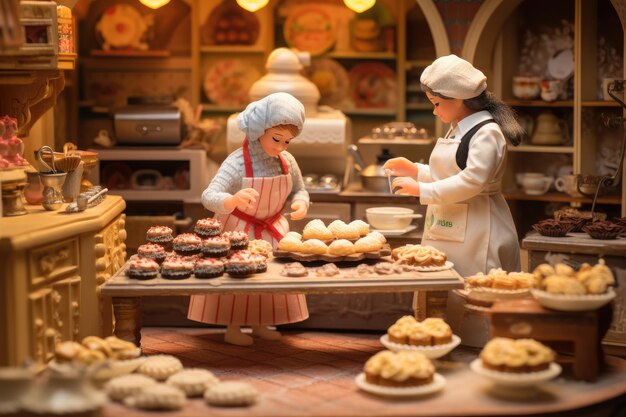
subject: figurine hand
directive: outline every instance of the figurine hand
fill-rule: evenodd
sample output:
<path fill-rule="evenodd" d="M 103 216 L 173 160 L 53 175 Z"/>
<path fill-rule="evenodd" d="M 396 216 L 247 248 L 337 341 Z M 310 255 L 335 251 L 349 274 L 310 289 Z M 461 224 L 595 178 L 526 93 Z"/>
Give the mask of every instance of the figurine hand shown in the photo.
<path fill-rule="evenodd" d="M 383 170 L 388 170 L 390 176 L 402 177 L 401 176 L 417 177 L 418 171 L 417 166 L 412 162 L 406 158 L 402 157 L 396 157 L 388 160 L 383 166 Z"/>
<path fill-rule="evenodd" d="M 225 208 L 232 210 L 232 209 L 236 208 L 242 211 L 246 209 L 255 205 L 257 200 L 259 196 L 258 192 L 252 188 L 246 188 L 241 190 L 236 193 L 231 197 L 227 198 L 224 203 Z"/>
<path fill-rule="evenodd" d="M 299 220 L 305 217 L 307 213 L 308 209 L 308 208 L 305 202 L 300 200 L 296 200 L 298 201 L 293 202 L 291 206 L 292 212 L 290 216 L 291 220 Z"/>
<path fill-rule="evenodd" d="M 411 178 L 407 177 L 397 177 L 392 182 L 392 190 L 394 190 L 394 194 L 403 195 L 420 196 L 420 188 L 419 183 L 415 180 Z"/>

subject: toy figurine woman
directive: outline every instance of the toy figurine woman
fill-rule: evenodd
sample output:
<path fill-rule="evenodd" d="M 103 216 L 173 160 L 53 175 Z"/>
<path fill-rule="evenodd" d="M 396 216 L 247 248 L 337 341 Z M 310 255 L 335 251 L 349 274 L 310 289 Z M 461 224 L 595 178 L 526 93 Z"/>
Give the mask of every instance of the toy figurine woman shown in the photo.
<path fill-rule="evenodd" d="M 428 98 L 434 106 L 433 114 L 451 126 L 444 138 L 439 138 L 430 156 L 429 164 L 413 163 L 405 158 L 392 158 L 382 167 L 395 177 L 391 186 L 399 194 L 419 196 L 421 204 L 427 204 L 422 244 L 433 246 L 446 253 L 457 271 L 465 277 L 496 268 L 512 271 L 520 271 L 520 253 L 517 232 L 508 206 L 501 192 L 501 184 L 505 166 L 508 139 L 513 145 L 519 144 L 524 134 L 511 109 L 486 90 L 487 85 L 485 75 L 466 61 L 454 55 L 448 55 L 437 59 L 423 71 L 420 81 Z"/>
<path fill-rule="evenodd" d="M 274 93 L 248 105 L 237 117 L 238 127 L 245 132 L 244 145 L 229 155 L 221 165 L 216 175 L 202 195 L 202 203 L 209 210 L 213 211 L 224 226 L 224 230 L 241 230 L 247 232 L 251 238 L 264 239 L 272 243 L 275 248 L 289 228 L 287 220 L 283 215 L 286 203 L 290 200 L 291 220 L 301 220 L 308 212 L 309 198 L 296 160 L 286 149 L 292 140 L 301 132 L 305 120 L 304 105 L 288 93 Z M 227 326 L 224 340 L 229 343 L 244 346 L 252 344 L 254 338 L 241 332 L 241 326 L 252 326 L 252 335 L 273 340 L 280 338 L 280 333 L 266 326 L 303 321 L 308 318 L 308 311 L 304 295 L 267 295 L 199 295 L 191 297 L 188 319 Z"/>

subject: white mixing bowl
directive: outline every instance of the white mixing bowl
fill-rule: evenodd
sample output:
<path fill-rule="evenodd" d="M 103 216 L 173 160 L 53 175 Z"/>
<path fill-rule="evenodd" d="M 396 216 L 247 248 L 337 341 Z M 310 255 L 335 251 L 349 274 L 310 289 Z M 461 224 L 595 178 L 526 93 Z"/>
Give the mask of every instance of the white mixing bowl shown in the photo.
<path fill-rule="evenodd" d="M 421 218 L 422 214 L 414 214 L 414 210 L 401 207 L 374 207 L 366 209 L 366 217 L 369 224 L 376 229 L 389 230 L 398 230 L 407 228 L 411 223 L 412 219 L 417 218 Z"/>

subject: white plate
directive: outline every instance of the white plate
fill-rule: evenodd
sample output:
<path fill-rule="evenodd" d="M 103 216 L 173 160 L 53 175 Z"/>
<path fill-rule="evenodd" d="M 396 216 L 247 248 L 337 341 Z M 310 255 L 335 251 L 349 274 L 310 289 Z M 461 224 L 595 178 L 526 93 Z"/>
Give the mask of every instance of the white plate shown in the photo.
<path fill-rule="evenodd" d="M 376 231 L 379 232 L 385 236 L 399 236 L 407 233 L 417 228 L 417 225 L 410 225 L 403 229 L 372 229 L 372 231 Z"/>
<path fill-rule="evenodd" d="M 478 358 L 470 363 L 471 370 L 480 375 L 488 378 L 498 384 L 510 387 L 523 387 L 534 386 L 537 384 L 551 380 L 561 373 L 561 366 L 556 363 L 552 362 L 549 368 L 543 371 L 523 373 L 513 373 L 496 371 L 483 367 L 482 360 Z"/>
<path fill-rule="evenodd" d="M 439 358 L 447 354 L 460 344 L 461 340 L 459 336 L 455 335 L 452 335 L 452 341 L 446 344 L 430 346 L 418 346 L 394 343 L 390 341 L 387 334 L 380 337 L 380 341 L 386 348 L 395 352 L 404 351 L 414 351 L 422 353 L 427 357 L 431 359 Z"/>
<path fill-rule="evenodd" d="M 470 287 L 463 290 L 456 290 L 460 295 L 469 300 L 475 301 L 490 302 L 501 300 L 520 299 L 531 298 L 530 289 L 523 289 L 509 290 L 479 287 Z"/>
<path fill-rule="evenodd" d="M 430 272 L 448 270 L 453 268 L 454 267 L 454 263 L 450 261 L 446 261 L 444 265 L 438 266 L 412 266 L 413 271 L 424 272 Z"/>
<path fill-rule="evenodd" d="M 446 379 L 441 375 L 435 372 L 433 382 L 429 384 L 413 387 L 390 387 L 371 384 L 367 382 L 364 373 L 360 373 L 355 379 L 356 385 L 361 389 L 370 393 L 387 396 L 419 396 L 434 393 L 444 388 L 446 384 Z"/>
<path fill-rule="evenodd" d="M 571 295 L 565 294 L 553 294 L 542 290 L 534 289 L 531 290 L 532 294 L 542 306 L 556 310 L 563 311 L 589 311 L 597 309 L 605 305 L 615 298 L 616 294 L 612 287 L 606 293 L 602 294 Z"/>

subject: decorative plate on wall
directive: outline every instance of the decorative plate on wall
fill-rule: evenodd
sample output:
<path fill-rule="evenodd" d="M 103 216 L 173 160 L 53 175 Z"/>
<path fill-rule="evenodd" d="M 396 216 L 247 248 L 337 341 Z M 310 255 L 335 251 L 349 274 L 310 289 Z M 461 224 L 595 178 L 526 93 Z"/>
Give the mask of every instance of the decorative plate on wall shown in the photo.
<path fill-rule="evenodd" d="M 253 66 L 236 59 L 225 59 L 217 62 L 206 71 L 203 87 L 206 95 L 214 104 L 235 106 L 247 104 L 249 101 L 249 91 L 253 83 L 258 80 L 261 76 L 260 72 Z"/>
<path fill-rule="evenodd" d="M 349 71 L 351 95 L 357 108 L 392 108 L 396 105 L 397 93 L 396 73 L 391 68 L 381 63 L 373 62 L 365 62 L 356 65 Z"/>
<path fill-rule="evenodd" d="M 289 46 L 296 48 L 301 51 L 306 51 L 314 55 L 318 55 L 327 51 L 333 46 L 336 40 L 336 25 L 332 15 L 327 8 L 321 5 L 308 5 L 304 5 L 294 6 L 290 11 L 284 26 L 284 37 Z"/>
<path fill-rule="evenodd" d="M 140 12 L 134 7 L 128 4 L 113 4 L 106 8 L 95 27 L 96 33 L 96 37 L 100 42 L 102 48 L 106 50 L 113 49 L 126 49 L 145 50 L 149 48 L 145 40 L 145 36 L 149 26 Z"/>
<path fill-rule="evenodd" d="M 201 35 L 202 43 L 206 45 L 252 45 L 256 43 L 260 32 L 260 24 L 256 15 L 243 9 L 233 2 L 224 1 L 212 10 L 202 26 L 201 31 Z"/>
<path fill-rule="evenodd" d="M 306 75 L 318 88 L 321 94 L 320 105 L 341 106 L 349 97 L 349 93 L 350 81 L 347 72 L 343 66 L 334 59 L 326 58 L 314 59 L 311 64 L 306 70 Z"/>

